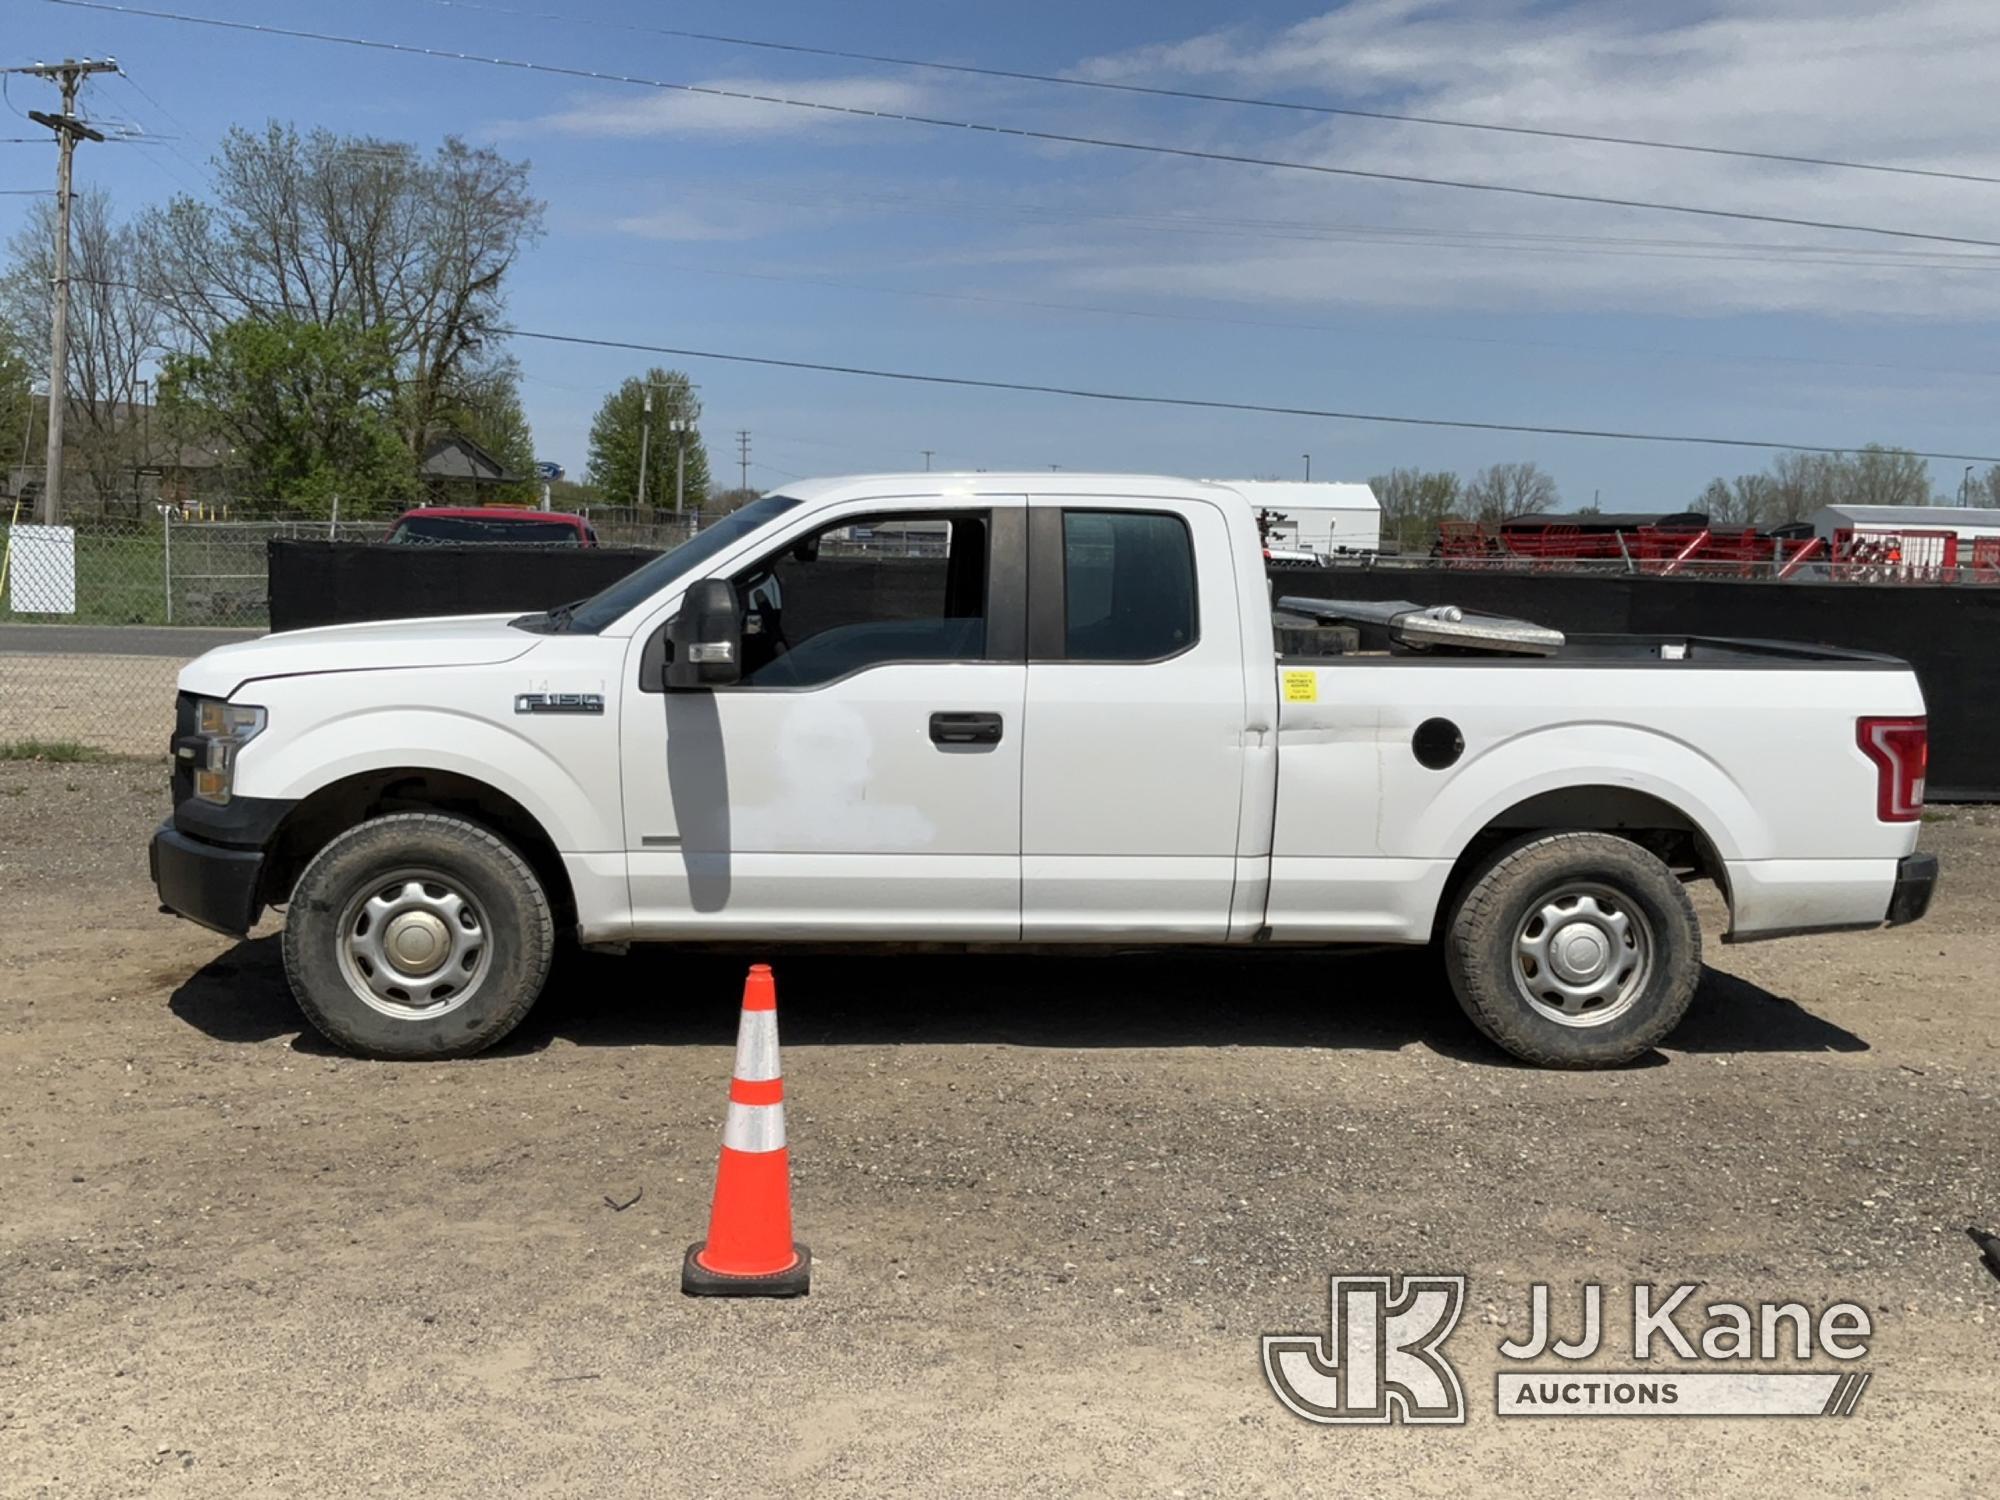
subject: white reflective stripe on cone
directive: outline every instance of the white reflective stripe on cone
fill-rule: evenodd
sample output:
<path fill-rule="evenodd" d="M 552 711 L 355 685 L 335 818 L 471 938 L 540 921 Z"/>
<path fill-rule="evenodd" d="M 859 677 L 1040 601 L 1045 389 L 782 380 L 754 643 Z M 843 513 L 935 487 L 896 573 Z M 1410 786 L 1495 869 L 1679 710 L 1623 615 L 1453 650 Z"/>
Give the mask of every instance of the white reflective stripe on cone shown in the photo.
<path fill-rule="evenodd" d="M 767 1010 L 746 1010 L 741 1013 L 733 1077 L 752 1082 L 760 1082 L 779 1078 L 781 1074 L 776 1012 Z"/>
<path fill-rule="evenodd" d="M 723 1139 L 724 1147 L 741 1152 L 762 1153 L 783 1149 L 786 1143 L 783 1107 L 781 1103 L 754 1105 L 731 1102 L 728 1106 Z"/>

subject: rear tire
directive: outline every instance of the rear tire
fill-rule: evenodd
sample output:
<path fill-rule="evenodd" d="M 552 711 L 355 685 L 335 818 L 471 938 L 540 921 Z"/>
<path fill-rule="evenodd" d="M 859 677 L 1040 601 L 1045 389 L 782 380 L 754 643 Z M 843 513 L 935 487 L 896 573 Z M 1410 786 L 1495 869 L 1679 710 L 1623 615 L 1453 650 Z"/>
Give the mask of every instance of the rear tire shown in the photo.
<path fill-rule="evenodd" d="M 338 1046 L 363 1056 L 388 1060 L 468 1057 L 498 1042 L 526 1016 L 544 985 L 554 945 L 554 923 L 541 883 L 516 850 L 491 832 L 462 818 L 408 812 L 371 819 L 331 840 L 308 864 L 292 893 L 282 944 L 287 974 L 298 1003 L 315 1028 Z"/>
<path fill-rule="evenodd" d="M 1661 1042 L 1683 1019 L 1701 974 L 1701 933 L 1684 886 L 1663 862 L 1627 839 L 1594 831 L 1548 834 L 1500 853 L 1464 888 L 1443 940 L 1447 971 L 1460 1005 L 1483 1035 L 1520 1060 L 1547 1067 L 1575 1069 L 1610 1067 L 1631 1061 Z"/>

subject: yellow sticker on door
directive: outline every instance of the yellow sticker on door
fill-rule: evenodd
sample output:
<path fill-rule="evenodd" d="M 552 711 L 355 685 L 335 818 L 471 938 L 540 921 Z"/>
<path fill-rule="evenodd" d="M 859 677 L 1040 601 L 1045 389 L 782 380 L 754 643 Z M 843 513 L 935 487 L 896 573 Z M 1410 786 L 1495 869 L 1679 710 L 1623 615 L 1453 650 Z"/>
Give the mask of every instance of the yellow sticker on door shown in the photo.
<path fill-rule="evenodd" d="M 1317 673 L 1313 670 L 1288 670 L 1281 673 L 1282 700 L 1289 703 L 1312 703 L 1317 701 Z"/>

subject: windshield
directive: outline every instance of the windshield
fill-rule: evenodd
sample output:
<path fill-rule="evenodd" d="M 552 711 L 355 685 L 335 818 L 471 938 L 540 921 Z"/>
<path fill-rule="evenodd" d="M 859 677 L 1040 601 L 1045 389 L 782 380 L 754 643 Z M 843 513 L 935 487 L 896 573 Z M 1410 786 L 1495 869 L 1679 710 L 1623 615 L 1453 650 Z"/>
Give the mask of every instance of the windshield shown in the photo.
<path fill-rule="evenodd" d="M 686 543 L 656 558 L 573 608 L 568 616 L 566 628 L 573 633 L 597 634 L 673 580 L 799 504 L 797 500 L 781 496 L 767 496 L 746 505 L 694 535 Z"/>
<path fill-rule="evenodd" d="M 390 534 L 389 541 L 404 543 L 439 542 L 581 544 L 582 539 L 574 523 L 529 516 L 515 517 L 460 517 L 419 515 L 405 517 Z"/>

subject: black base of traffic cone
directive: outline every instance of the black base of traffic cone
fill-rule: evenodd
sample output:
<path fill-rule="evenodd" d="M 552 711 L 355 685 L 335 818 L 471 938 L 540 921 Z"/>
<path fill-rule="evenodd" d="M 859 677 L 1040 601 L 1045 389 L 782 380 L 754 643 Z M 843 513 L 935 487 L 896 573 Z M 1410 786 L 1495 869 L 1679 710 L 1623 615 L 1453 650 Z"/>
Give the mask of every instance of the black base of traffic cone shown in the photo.
<path fill-rule="evenodd" d="M 690 1296 L 755 1297 L 795 1297 L 808 1295 L 810 1278 L 810 1250 L 803 1244 L 793 1245 L 798 1257 L 796 1264 L 782 1271 L 756 1276 L 729 1275 L 702 1266 L 696 1258 L 707 1242 L 699 1241 L 687 1248 L 682 1269 L 682 1292 Z"/>

